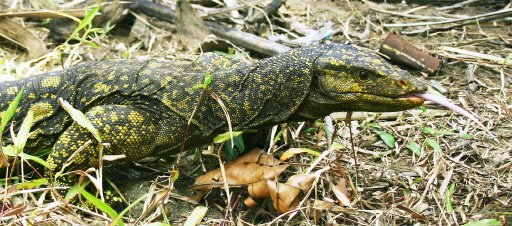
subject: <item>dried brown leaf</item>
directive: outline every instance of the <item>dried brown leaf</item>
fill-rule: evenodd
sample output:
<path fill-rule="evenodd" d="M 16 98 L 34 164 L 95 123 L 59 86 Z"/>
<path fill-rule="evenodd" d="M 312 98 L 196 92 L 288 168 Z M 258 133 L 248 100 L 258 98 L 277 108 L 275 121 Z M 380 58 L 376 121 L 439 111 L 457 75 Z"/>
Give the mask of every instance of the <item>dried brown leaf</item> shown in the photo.
<path fill-rule="evenodd" d="M 262 181 L 257 182 L 249 185 L 248 188 L 249 195 L 254 199 L 256 199 L 260 200 L 266 198 L 270 196 L 270 192 L 266 180 L 262 180 Z"/>
<path fill-rule="evenodd" d="M 233 162 L 229 163 L 225 165 L 226 180 L 229 185 L 240 186 L 248 185 L 254 183 L 267 179 L 274 179 L 278 177 L 288 166 L 287 164 L 279 165 L 274 167 L 270 166 L 266 166 L 251 162 L 247 163 L 240 163 L 238 159 Z M 220 187 L 224 183 L 224 179 L 222 176 L 222 172 L 220 168 L 209 172 L 201 176 L 199 176 L 189 190 L 208 190 L 215 187 Z"/>
<path fill-rule="evenodd" d="M 299 203 L 299 199 L 300 189 L 291 185 L 286 184 L 277 182 L 272 180 L 267 180 L 267 183 L 274 206 L 278 213 L 284 213 L 297 208 Z"/>
<path fill-rule="evenodd" d="M 344 206 L 351 207 L 351 203 L 349 197 L 350 197 L 350 193 L 348 191 L 346 186 L 347 186 L 346 180 L 343 178 L 341 178 L 339 182 L 335 185 L 331 182 L 330 181 L 330 186 L 337 199 L 341 202 Z"/>
<path fill-rule="evenodd" d="M 306 191 L 310 189 L 311 188 L 316 177 L 314 174 L 304 174 L 300 173 L 302 174 L 296 174 L 292 176 L 287 180 L 286 184 L 288 184 L 298 188 L 304 191 Z"/>
<path fill-rule="evenodd" d="M 281 163 L 281 161 L 280 161 L 274 157 L 259 149 L 256 148 L 238 158 L 233 162 L 247 163 L 251 162 L 256 163 L 263 165 L 270 166 L 275 166 Z"/>

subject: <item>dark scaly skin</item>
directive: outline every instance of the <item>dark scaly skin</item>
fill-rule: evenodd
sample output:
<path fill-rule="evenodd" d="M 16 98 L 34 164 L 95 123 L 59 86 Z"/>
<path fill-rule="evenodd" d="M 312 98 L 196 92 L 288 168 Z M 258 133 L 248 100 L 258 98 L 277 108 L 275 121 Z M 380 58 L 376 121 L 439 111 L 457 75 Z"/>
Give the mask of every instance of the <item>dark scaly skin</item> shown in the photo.
<path fill-rule="evenodd" d="M 0 112 L 4 111 L 21 87 L 26 87 L 15 121 L 18 127 L 29 108 L 34 110 L 36 122 L 25 151 L 29 153 L 47 147 L 54 147 L 48 159 L 51 167 L 47 171 L 48 176 L 60 171 L 62 166 L 75 151 L 89 140 L 95 140 L 88 131 L 72 121 L 65 111 L 58 105 L 57 98 L 61 97 L 86 114 L 101 134 L 103 141 L 112 145 L 105 149 L 105 154 L 125 154 L 128 160 L 136 160 L 149 156 L 167 153 L 176 153 L 185 137 L 185 129 L 201 92 L 192 88 L 195 84 L 201 84 L 207 71 L 213 74 L 213 80 L 209 88 L 219 96 L 228 109 L 234 130 L 265 127 L 288 121 L 313 119 L 325 116 L 335 111 L 399 111 L 420 106 L 424 100 L 406 96 L 411 94 L 424 92 L 425 88 L 420 82 L 406 72 L 388 63 L 371 51 L 351 45 L 325 44 L 295 50 L 250 64 L 211 54 L 206 55 L 194 62 L 121 60 L 87 63 L 68 69 L 19 80 L 0 83 Z M 194 116 L 188 135 L 187 149 L 208 143 L 216 135 L 228 130 L 225 117 L 219 104 L 206 94 Z M 73 162 L 66 170 L 83 169 L 98 165 L 98 145 L 94 143 L 74 157 Z M 61 178 L 57 183 L 70 184 L 70 177 Z M 3 137 L 9 137 L 7 131 Z"/>

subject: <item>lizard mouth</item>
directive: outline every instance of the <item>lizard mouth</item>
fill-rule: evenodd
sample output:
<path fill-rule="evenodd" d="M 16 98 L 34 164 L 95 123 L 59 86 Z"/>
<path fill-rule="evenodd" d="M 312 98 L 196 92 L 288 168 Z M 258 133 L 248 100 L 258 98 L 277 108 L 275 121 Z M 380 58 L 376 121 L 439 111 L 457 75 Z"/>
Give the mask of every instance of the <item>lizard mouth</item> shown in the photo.
<path fill-rule="evenodd" d="M 367 93 L 335 93 L 333 97 L 342 103 L 344 103 L 343 106 L 346 110 L 359 111 L 369 111 L 382 112 L 399 111 L 411 109 L 419 106 L 423 105 L 425 99 L 416 95 L 416 93 L 411 93 L 403 95 L 397 97 L 393 97 L 378 95 Z"/>
<path fill-rule="evenodd" d="M 423 105 L 425 99 L 419 97 L 414 94 L 407 94 L 398 97 L 378 96 L 374 96 L 374 98 L 376 98 L 375 104 L 380 103 L 385 106 L 387 105 L 391 106 L 395 106 L 404 107 L 408 109 Z"/>
<path fill-rule="evenodd" d="M 409 94 L 401 97 L 397 98 L 398 101 L 403 101 L 413 103 L 417 103 L 418 105 L 419 106 L 423 104 L 425 100 L 426 99 L 420 98 L 422 97 L 417 96 L 414 94 Z"/>

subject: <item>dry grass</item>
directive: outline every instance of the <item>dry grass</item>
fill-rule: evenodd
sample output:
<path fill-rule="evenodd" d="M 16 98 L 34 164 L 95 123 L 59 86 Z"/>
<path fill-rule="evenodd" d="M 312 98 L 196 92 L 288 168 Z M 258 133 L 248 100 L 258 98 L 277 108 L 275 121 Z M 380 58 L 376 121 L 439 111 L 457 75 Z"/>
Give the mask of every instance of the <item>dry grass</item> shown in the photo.
<path fill-rule="evenodd" d="M 240 223 L 257 224 L 261 223 L 377 225 L 405 224 L 436 225 L 459 225 L 483 219 L 496 219 L 503 224 L 512 223 L 512 100 L 510 96 L 512 77 L 512 35 L 510 18 L 456 26 L 460 21 L 449 21 L 464 17 L 496 12 L 502 9 L 511 10 L 510 4 L 474 5 L 444 9 L 428 6 L 362 3 L 358 1 L 305 1 L 289 0 L 272 20 L 264 20 L 258 29 L 252 26 L 244 27 L 249 31 L 259 30 L 264 38 L 272 32 L 276 35 L 303 36 L 303 28 L 290 26 L 293 21 L 317 30 L 332 21 L 333 32 L 332 39 L 337 42 L 351 41 L 356 44 L 376 49 L 389 31 L 412 34 L 404 37 L 420 48 L 443 59 L 444 64 L 436 75 L 428 76 L 416 72 L 447 97 L 480 116 L 488 132 L 460 115 L 446 111 L 435 111 L 438 107 L 427 103 L 425 112 L 414 110 L 382 119 L 376 114 L 351 123 L 357 159 L 353 157 L 348 128 L 341 120 L 336 125 L 335 143 L 341 144 L 336 148 L 330 148 L 325 131 L 327 125 L 324 121 L 304 127 L 292 126 L 287 134 L 288 144 L 294 147 L 307 147 L 327 154 L 316 162 L 313 171 L 324 170 L 311 191 L 306 194 L 297 210 L 279 216 L 270 205 L 249 209 L 239 206 L 239 197 L 231 196 L 234 201 L 228 205 L 223 200 L 223 196 L 207 199 L 210 210 L 203 224 L 226 225 Z M 27 59 L 22 50 L 2 40 L 0 55 L 0 79 L 23 77 L 76 64 L 85 60 L 117 59 L 126 57 L 179 59 L 188 58 L 196 53 L 187 52 L 176 38 L 174 25 L 134 12 L 130 12 L 136 19 L 132 27 L 120 27 L 105 36 L 92 36 L 99 48 L 82 43 L 61 46 L 48 37 L 49 31 L 41 26 L 42 20 L 17 19 L 46 43 L 51 52 L 35 60 Z M 50 190 L 42 188 L 26 189 L 7 186 L 1 189 L 4 195 L 3 206 L 0 212 L 0 222 L 14 225 L 39 224 L 92 224 L 103 225 L 113 219 L 100 211 L 87 210 L 50 198 Z M 183 223 L 193 206 L 180 200 L 185 198 L 177 194 L 171 179 L 165 176 L 144 187 L 132 185 L 134 199 L 154 190 L 156 195 L 146 196 L 144 210 L 136 210 L 123 221 L 133 224 L 145 224 L 155 222 Z M 15 10 L 44 9 L 46 1 L 30 1 L 26 6 L 15 0 L 8 0 L 3 9 Z M 311 166 L 314 157 L 303 153 L 288 160 L 294 167 L 292 171 L 304 171 Z M 207 164 L 189 159 L 189 166 L 178 169 L 184 178 L 197 176 L 199 168 L 213 169 Z M 375 132 L 383 130 L 395 138 L 395 148 L 389 148 Z M 344 206 L 335 190 L 346 187 L 350 193 L 350 207 Z M 406 147 L 411 142 L 418 144 L 421 150 L 415 154 Z M 429 22 L 429 27 L 438 30 L 425 31 L 424 22 Z M 206 162 L 217 159 L 207 155 L 202 157 Z M 225 18 L 230 15 L 227 11 L 215 16 Z M 281 151 L 284 147 L 276 146 L 272 148 Z M 147 166 L 156 168 L 154 162 Z M 205 153 L 212 153 L 210 146 Z M 224 191 L 216 190 L 217 196 Z"/>

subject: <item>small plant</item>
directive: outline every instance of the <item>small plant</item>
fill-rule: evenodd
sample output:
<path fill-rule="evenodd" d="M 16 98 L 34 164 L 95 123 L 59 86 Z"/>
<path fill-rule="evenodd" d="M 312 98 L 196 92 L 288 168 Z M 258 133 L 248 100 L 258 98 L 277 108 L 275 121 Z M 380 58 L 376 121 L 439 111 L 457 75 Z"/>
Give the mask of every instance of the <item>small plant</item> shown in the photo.
<path fill-rule="evenodd" d="M 80 22 L 78 25 L 70 36 L 66 41 L 66 43 L 72 40 L 76 40 L 82 43 L 87 44 L 95 48 L 101 47 L 93 40 L 99 40 L 101 35 L 103 35 L 110 31 L 114 26 L 112 26 L 107 22 L 104 28 L 97 28 L 93 27 L 93 21 L 95 17 L 99 14 L 100 3 L 93 8 L 87 11 L 86 16 L 81 20 L 76 20 Z"/>

